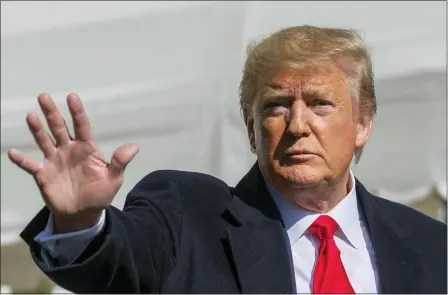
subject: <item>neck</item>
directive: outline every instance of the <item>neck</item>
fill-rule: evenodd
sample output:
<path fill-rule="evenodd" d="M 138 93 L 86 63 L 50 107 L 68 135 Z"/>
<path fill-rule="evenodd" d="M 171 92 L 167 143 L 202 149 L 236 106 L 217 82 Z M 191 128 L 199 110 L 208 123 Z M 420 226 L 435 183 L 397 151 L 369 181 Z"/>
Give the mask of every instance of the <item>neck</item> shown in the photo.
<path fill-rule="evenodd" d="M 296 206 L 309 211 L 324 214 L 329 212 L 347 196 L 353 186 L 351 179 L 350 172 L 348 169 L 344 174 L 337 178 L 330 181 L 325 181 L 313 187 L 297 188 L 290 184 L 286 185 L 273 185 L 282 195 Z"/>

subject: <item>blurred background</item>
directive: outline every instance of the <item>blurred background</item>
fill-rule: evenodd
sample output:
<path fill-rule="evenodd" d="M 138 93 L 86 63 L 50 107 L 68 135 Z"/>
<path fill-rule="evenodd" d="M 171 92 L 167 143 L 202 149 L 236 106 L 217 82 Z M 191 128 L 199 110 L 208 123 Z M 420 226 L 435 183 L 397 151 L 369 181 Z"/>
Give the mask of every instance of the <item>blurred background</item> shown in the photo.
<path fill-rule="evenodd" d="M 36 98 L 39 93 L 49 92 L 69 119 L 65 102 L 67 93 L 76 92 L 81 96 L 95 132 L 106 156 L 110 157 L 115 148 L 126 142 L 137 142 L 142 149 L 127 169 L 125 182 L 114 205 L 122 207 L 126 194 L 136 182 L 150 172 L 159 169 L 175 169 L 204 172 L 219 177 L 234 186 L 256 160 L 250 152 L 243 121 L 240 115 L 237 90 L 248 42 L 285 27 L 305 24 L 354 28 L 361 32 L 372 51 L 379 109 L 371 138 L 362 155 L 360 163 L 352 166 L 355 174 L 372 192 L 415 208 L 432 217 L 446 222 L 447 109 L 446 88 L 446 2 L 417 1 L 409 2 L 380 1 L 376 2 L 267 2 L 131 2 L 99 2 L 93 1 L 77 2 L 1 1 L 1 275 L 2 293 L 17 292 L 59 293 L 63 292 L 46 279 L 33 264 L 26 246 L 19 240 L 19 233 L 44 204 L 32 178 L 14 166 L 8 159 L 6 153 L 9 148 L 15 147 L 39 159 L 40 154 L 35 147 L 25 122 L 26 112 L 38 110 Z"/>

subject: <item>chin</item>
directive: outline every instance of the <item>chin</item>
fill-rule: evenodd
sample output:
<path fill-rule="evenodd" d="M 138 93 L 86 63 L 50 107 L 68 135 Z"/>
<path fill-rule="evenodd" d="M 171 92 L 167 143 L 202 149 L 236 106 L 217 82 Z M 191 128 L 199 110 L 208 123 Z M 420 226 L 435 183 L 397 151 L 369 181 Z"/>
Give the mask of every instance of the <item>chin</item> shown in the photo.
<path fill-rule="evenodd" d="M 324 182 L 328 175 L 325 174 L 322 168 L 314 167 L 307 165 L 300 165 L 284 166 L 280 166 L 275 169 L 276 178 L 279 178 L 286 182 L 295 187 L 300 188 L 314 187 Z"/>

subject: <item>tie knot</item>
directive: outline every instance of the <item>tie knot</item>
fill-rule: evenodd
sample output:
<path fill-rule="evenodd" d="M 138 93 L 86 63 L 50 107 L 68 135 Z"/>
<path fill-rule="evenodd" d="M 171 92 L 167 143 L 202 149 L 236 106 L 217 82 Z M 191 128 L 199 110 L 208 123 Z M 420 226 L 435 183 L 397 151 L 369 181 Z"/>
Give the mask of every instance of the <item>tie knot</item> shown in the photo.
<path fill-rule="evenodd" d="M 332 217 L 326 215 L 322 215 L 317 218 L 309 228 L 309 231 L 314 234 L 317 238 L 321 240 L 324 239 L 333 239 L 334 235 L 334 234 L 339 227 L 337 223 Z"/>

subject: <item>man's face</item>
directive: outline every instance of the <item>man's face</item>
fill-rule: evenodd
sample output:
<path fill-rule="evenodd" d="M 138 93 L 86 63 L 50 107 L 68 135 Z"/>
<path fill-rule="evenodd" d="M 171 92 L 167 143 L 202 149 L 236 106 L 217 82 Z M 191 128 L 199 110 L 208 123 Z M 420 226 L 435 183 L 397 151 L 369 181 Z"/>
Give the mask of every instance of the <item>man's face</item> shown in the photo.
<path fill-rule="evenodd" d="M 360 117 L 358 110 L 358 105 L 352 97 L 349 86 L 344 78 L 344 74 L 337 66 L 322 70 L 314 68 L 301 70 L 293 69 L 280 71 L 271 81 L 261 86 L 260 92 L 251 109 L 251 115 L 245 117 L 251 143 L 255 148 L 261 170 L 266 178 L 274 184 L 285 185 L 302 188 L 311 187 L 324 183 L 332 183 L 347 173 L 356 148 L 364 146 L 370 133 L 371 125 L 371 117 Z"/>

